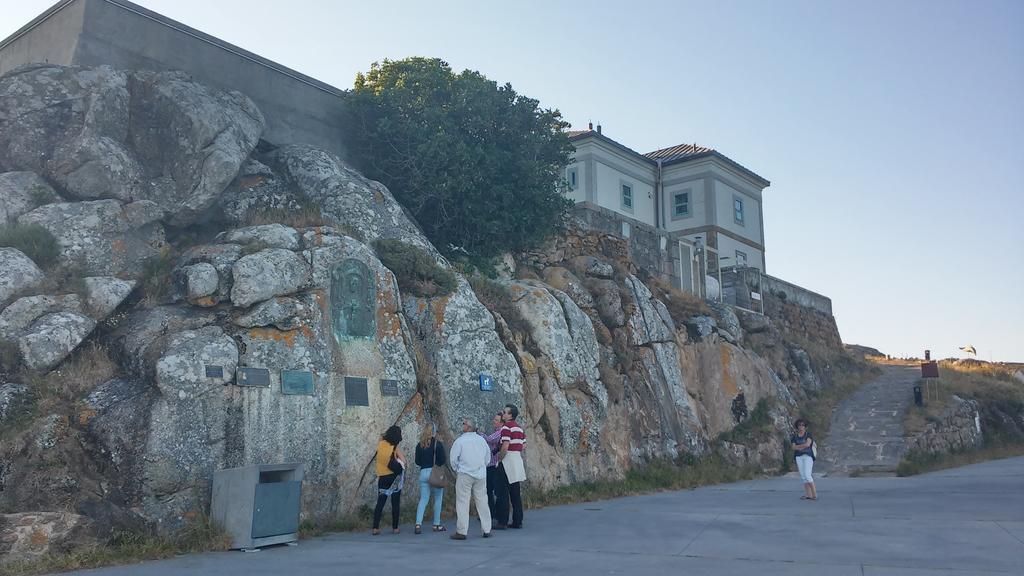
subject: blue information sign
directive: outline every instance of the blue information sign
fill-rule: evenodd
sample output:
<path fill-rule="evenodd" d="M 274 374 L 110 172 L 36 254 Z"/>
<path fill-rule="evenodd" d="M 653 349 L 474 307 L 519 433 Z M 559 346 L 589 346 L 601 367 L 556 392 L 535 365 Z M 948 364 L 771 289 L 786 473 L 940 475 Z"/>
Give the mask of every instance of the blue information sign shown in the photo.
<path fill-rule="evenodd" d="M 480 391 L 493 391 L 493 386 L 494 380 L 492 376 L 488 374 L 480 374 L 479 379 Z"/>

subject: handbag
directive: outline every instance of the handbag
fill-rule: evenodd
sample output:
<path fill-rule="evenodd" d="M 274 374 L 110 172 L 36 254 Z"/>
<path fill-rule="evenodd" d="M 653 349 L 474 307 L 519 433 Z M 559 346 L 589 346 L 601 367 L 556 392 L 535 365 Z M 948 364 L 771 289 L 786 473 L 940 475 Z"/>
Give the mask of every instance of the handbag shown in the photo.
<path fill-rule="evenodd" d="M 392 473 L 396 474 L 400 474 L 405 470 L 400 460 L 396 458 L 397 447 L 394 447 L 391 455 L 388 462 L 388 468 Z"/>
<path fill-rule="evenodd" d="M 442 488 L 446 487 L 447 483 L 444 475 L 444 471 L 443 467 L 436 464 L 436 456 L 438 440 L 435 437 L 434 444 L 434 452 L 432 462 L 433 465 L 427 481 L 430 486 L 436 488 Z"/>
<path fill-rule="evenodd" d="M 811 448 L 812 458 L 815 459 L 818 457 L 818 453 L 817 444 L 812 437 L 811 443 L 812 441 Z"/>

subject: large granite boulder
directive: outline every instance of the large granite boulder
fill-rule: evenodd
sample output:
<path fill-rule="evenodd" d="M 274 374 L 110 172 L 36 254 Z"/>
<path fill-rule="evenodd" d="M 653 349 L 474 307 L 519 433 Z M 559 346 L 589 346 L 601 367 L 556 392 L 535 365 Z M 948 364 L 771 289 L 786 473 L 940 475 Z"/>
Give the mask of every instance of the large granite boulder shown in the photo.
<path fill-rule="evenodd" d="M 249 98 L 236 91 L 224 92 L 197 83 L 181 72 L 140 72 L 132 73 L 129 80 L 131 121 L 130 143 L 141 163 L 145 177 L 151 184 L 143 196 L 157 203 L 169 213 L 168 222 L 179 227 L 201 218 L 237 174 L 242 164 L 256 145 L 265 123 L 262 114 Z"/>
<path fill-rule="evenodd" d="M 89 317 L 71 312 L 58 312 L 43 316 L 31 325 L 18 340 L 18 347 L 25 365 L 32 370 L 50 370 L 58 364 L 74 350 L 92 331 L 97 323 Z"/>
<path fill-rule="evenodd" d="M 301 246 L 299 233 L 294 228 L 278 224 L 268 224 L 235 229 L 221 234 L 217 240 L 221 242 L 248 245 L 255 245 L 265 248 L 278 248 L 290 250 L 298 250 Z"/>
<path fill-rule="evenodd" d="M 300 145 L 288 145 L 277 148 L 266 160 L 297 187 L 298 191 L 320 208 L 324 217 L 348 228 L 358 230 L 368 243 L 379 238 L 396 238 L 426 250 L 435 256 L 438 252 L 427 240 L 402 207 L 395 200 L 387 188 L 378 182 L 367 179 L 330 153 L 310 146 Z"/>
<path fill-rule="evenodd" d="M 88 69 L 42 64 L 35 64 L 22 67 L 0 78 L 0 144 L 0 170 L 30 170 L 59 185 L 62 190 L 79 199 L 114 198 L 126 201 L 133 199 L 141 190 L 141 168 L 125 144 L 130 124 L 128 74 L 106 66 Z"/>
<path fill-rule="evenodd" d="M 8 247 L 0 247 L 0 299 L 0 306 L 4 305 L 14 297 L 39 285 L 44 280 L 44 274 L 30 258 L 17 249 Z"/>
<path fill-rule="evenodd" d="M 68 512 L 19 512 L 11 514 L 0 514 L 0 566 L 7 563 L 29 561 L 47 555 L 65 554 L 75 549 L 96 543 L 91 533 L 91 521 L 85 516 Z"/>
<path fill-rule="evenodd" d="M 114 277 L 87 277 L 82 280 L 85 287 L 86 303 L 86 313 L 99 322 L 108 316 L 121 305 L 134 289 L 137 283 L 133 280 L 124 280 Z"/>
<path fill-rule="evenodd" d="M 28 296 L 17 299 L 0 312 L 0 340 L 15 340 L 38 319 L 44 315 L 59 312 L 68 312 L 83 313 L 81 298 L 75 294 L 66 295 L 46 295 Z"/>
<path fill-rule="evenodd" d="M 276 248 L 264 250 L 241 258 L 233 266 L 233 285 L 231 291 L 231 301 L 236 306 L 247 307 L 253 304 L 273 297 L 292 294 L 308 284 L 310 277 L 309 264 L 300 256 L 289 250 Z"/>
<path fill-rule="evenodd" d="M 0 78 L 0 150 L 0 170 L 30 170 L 57 184 L 62 191 L 77 199 L 151 200 L 157 204 L 169 224 L 183 226 L 205 216 L 255 147 L 264 126 L 263 116 L 249 98 L 237 92 L 225 92 L 200 85 L 181 72 L 122 72 L 106 66 L 83 68 L 41 64 L 25 66 Z"/>
<path fill-rule="evenodd" d="M 114 199 L 81 202 L 49 204 L 20 216 L 18 221 L 22 224 L 37 224 L 48 230 L 56 239 L 61 249 L 60 262 L 62 266 L 79 269 L 88 276 L 140 276 L 146 260 L 158 256 L 165 245 L 163 227 L 151 219 L 159 215 L 148 211 L 149 203 L 139 206 L 132 204 L 124 205 Z"/>
<path fill-rule="evenodd" d="M 60 198 L 47 182 L 33 172 L 20 171 L 0 173 L 0 224 L 13 221 L 19 216 L 43 204 L 60 201 Z"/>

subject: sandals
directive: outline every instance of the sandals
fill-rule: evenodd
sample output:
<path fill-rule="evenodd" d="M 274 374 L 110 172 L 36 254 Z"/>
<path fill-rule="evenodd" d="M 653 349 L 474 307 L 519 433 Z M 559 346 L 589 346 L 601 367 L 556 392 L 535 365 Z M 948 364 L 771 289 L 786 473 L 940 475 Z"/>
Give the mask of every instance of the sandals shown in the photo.
<path fill-rule="evenodd" d="M 443 532 L 447 531 L 447 528 L 443 525 L 434 525 L 431 529 L 435 532 Z"/>
<path fill-rule="evenodd" d="M 375 528 L 371 530 L 371 535 L 376 536 L 381 534 L 380 529 Z"/>
<path fill-rule="evenodd" d="M 420 524 L 416 524 L 414 527 L 414 534 L 420 534 L 422 533 L 422 529 Z"/>

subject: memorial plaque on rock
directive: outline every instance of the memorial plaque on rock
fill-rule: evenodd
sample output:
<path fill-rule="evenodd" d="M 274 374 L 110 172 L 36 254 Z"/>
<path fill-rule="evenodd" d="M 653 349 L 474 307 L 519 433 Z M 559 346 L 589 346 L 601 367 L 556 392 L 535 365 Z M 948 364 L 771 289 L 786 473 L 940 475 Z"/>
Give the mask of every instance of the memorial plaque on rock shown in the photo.
<path fill-rule="evenodd" d="M 236 374 L 236 383 L 238 386 L 259 387 L 270 387 L 270 373 L 268 369 L 262 368 L 238 367 Z"/>
<path fill-rule="evenodd" d="M 480 374 L 479 379 L 480 391 L 493 391 L 493 386 L 494 380 L 492 375 L 486 374 Z"/>
<path fill-rule="evenodd" d="M 315 390 L 313 373 L 308 371 L 281 371 L 281 392 L 285 395 L 313 395 Z"/>
<path fill-rule="evenodd" d="M 367 338 L 375 336 L 376 299 L 377 291 L 375 275 L 364 262 L 353 259 L 346 259 L 331 272 L 330 313 L 335 340 L 340 343 L 346 339 L 357 338 Z"/>
<path fill-rule="evenodd" d="M 208 378 L 223 378 L 224 375 L 223 370 L 223 366 L 207 365 L 205 367 L 205 376 Z"/>
<path fill-rule="evenodd" d="M 368 389 L 367 378 L 345 377 L 344 381 L 346 405 L 351 406 L 369 406 Z"/>
<path fill-rule="evenodd" d="M 381 396 L 392 396 L 396 397 L 399 396 L 399 384 L 398 380 L 390 379 L 382 379 L 380 382 Z"/>

